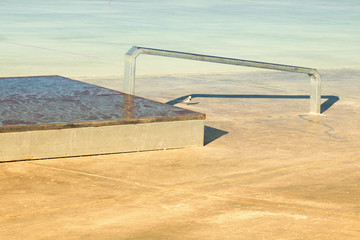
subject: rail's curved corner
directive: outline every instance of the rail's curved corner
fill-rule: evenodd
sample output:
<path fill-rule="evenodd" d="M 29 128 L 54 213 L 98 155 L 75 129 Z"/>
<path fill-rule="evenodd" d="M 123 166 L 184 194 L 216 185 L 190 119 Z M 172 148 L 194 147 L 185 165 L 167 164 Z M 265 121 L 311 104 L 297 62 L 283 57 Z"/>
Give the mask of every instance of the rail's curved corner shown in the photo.
<path fill-rule="evenodd" d="M 300 73 L 307 74 L 310 76 L 311 80 L 310 109 L 310 114 L 321 114 L 321 77 L 319 73 L 316 69 L 312 68 L 301 67 L 288 65 L 271 63 L 229 58 L 222 57 L 181 52 L 166 50 L 133 46 L 125 55 L 124 85 L 124 92 L 133 95 L 135 94 L 135 83 L 136 61 L 136 57 L 141 54 L 155 55 L 167 57 L 187 59 L 201 61 L 212 62 L 224 64 L 234 65 L 267 69 Z"/>

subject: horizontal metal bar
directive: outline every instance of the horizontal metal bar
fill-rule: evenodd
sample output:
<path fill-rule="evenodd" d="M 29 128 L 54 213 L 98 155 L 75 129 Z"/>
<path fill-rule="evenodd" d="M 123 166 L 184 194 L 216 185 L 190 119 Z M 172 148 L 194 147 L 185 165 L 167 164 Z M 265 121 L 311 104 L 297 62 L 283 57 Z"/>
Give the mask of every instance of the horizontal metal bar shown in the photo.
<path fill-rule="evenodd" d="M 321 77 L 316 69 L 310 68 L 287 65 L 263 62 L 221 57 L 217 56 L 206 55 L 165 50 L 159 49 L 140 47 L 133 46 L 126 54 L 125 57 L 124 86 L 124 90 L 126 93 L 133 94 L 135 93 L 135 75 L 136 57 L 141 54 L 155 55 L 160 56 L 186 59 L 218 63 L 225 64 L 242 66 L 260 68 L 283 71 L 293 72 L 307 74 L 311 77 L 311 89 L 312 87 L 310 98 L 310 113 L 320 114 L 321 96 L 320 89 L 321 91 Z"/>
<path fill-rule="evenodd" d="M 165 50 L 149 48 L 139 47 L 135 47 L 133 50 L 137 49 L 136 56 L 140 54 L 144 54 L 162 56 L 167 57 L 187 59 L 202 61 L 219 63 L 226 64 L 243 66 L 250 67 L 263 68 L 268 69 L 285 71 L 302 73 L 309 74 L 315 74 L 316 70 L 317 69 L 287 65 L 271 63 L 262 62 L 231 58 L 220 57 L 218 56 L 204 55 L 191 53 L 187 53 L 174 51 Z"/>

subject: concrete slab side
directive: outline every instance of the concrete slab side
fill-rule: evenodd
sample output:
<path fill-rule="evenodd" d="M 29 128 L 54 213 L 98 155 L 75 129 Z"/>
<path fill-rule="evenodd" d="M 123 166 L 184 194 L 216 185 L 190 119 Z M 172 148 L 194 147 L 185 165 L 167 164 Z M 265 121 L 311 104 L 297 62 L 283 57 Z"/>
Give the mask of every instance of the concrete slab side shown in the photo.
<path fill-rule="evenodd" d="M 178 121 L 155 123 L 134 124 L 96 127 L 62 129 L 58 130 L 31 131 L 23 132 L 0 133 L 0 145 L 5 146 L 0 149 L 0 159 L 3 161 L 11 160 L 32 159 L 72 156 L 88 155 L 112 153 L 138 151 L 164 149 L 199 146 L 202 146 L 204 137 L 204 120 L 190 120 L 186 121 Z"/>

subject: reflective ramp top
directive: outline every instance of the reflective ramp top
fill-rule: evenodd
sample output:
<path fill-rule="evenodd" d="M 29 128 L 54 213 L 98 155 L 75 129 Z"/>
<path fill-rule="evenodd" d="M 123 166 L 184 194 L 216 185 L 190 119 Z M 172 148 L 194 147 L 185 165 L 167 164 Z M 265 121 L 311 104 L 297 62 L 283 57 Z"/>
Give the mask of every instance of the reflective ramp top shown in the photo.
<path fill-rule="evenodd" d="M 98 126 L 144 123 L 154 122 L 204 119 L 206 115 L 177 107 L 176 107 L 109 89 L 59 76 L 38 76 L 34 77 L 22 77 L 0 78 L 0 132 L 26 131 Z"/>

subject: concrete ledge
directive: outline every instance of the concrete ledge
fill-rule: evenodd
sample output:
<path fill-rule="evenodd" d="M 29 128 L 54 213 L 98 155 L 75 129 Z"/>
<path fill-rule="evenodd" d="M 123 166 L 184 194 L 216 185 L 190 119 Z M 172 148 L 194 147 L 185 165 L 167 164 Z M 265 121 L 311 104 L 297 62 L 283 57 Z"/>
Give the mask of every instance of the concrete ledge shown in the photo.
<path fill-rule="evenodd" d="M 113 153 L 151 150 L 176 148 L 198 146 L 202 146 L 204 137 L 204 120 L 190 120 L 186 121 L 182 121 L 162 122 L 108 126 L 52 130 L 35 131 L 4 133 L 0 133 L 0 145 L 5 147 L 0 148 L 0 159 L 4 161 L 47 158 L 73 156 Z"/>
<path fill-rule="evenodd" d="M 6 161 L 88 155 L 151 150 L 177 148 L 203 145 L 204 137 L 204 114 L 172 106 L 154 101 L 58 76 L 39 76 L 41 77 L 0 78 L 0 161 Z"/>

